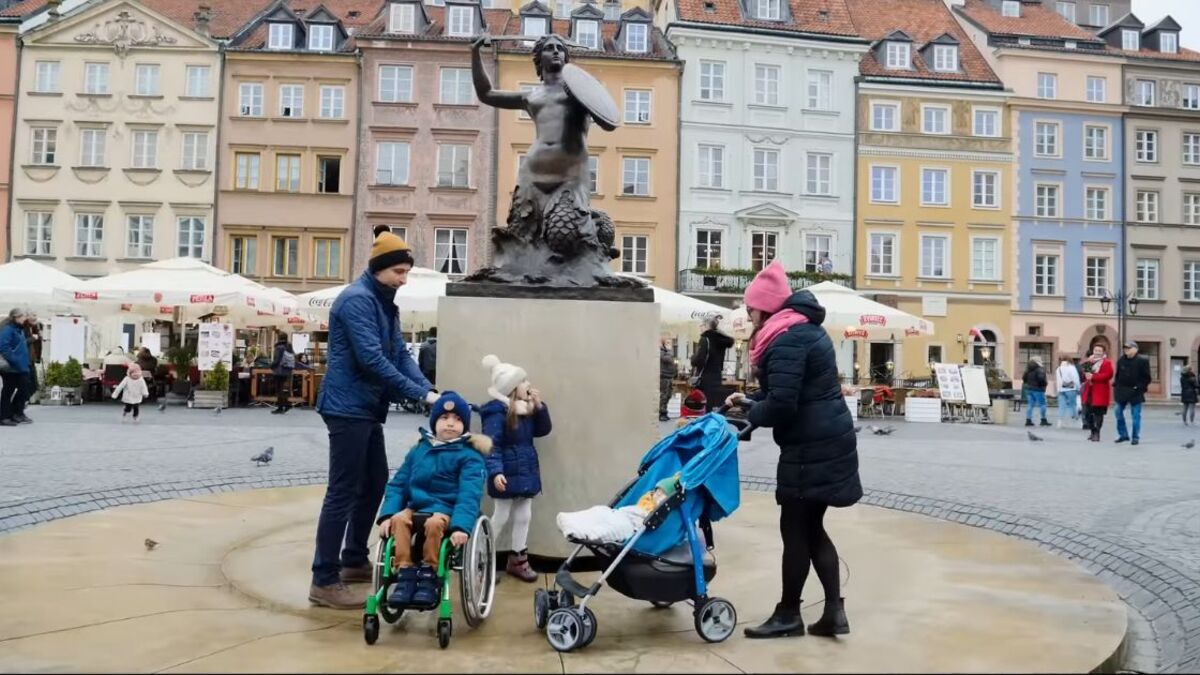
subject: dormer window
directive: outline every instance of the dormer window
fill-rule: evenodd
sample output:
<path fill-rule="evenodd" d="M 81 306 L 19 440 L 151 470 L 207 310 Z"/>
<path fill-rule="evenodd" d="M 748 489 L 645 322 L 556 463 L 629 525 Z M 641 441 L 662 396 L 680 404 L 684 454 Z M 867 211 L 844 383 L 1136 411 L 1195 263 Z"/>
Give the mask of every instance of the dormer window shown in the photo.
<path fill-rule="evenodd" d="M 571 0 L 557 0 L 554 4 L 555 10 L 554 14 L 555 18 L 565 19 L 570 17 L 572 6 Z"/>
<path fill-rule="evenodd" d="M 781 0 L 756 0 L 756 7 L 755 18 L 763 20 L 777 21 L 781 19 Z"/>
<path fill-rule="evenodd" d="M 935 45 L 933 49 L 933 70 L 940 72 L 958 72 L 958 47 L 951 45 Z"/>
<path fill-rule="evenodd" d="M 1173 32 L 1164 32 L 1160 34 L 1160 49 L 1161 53 L 1174 54 L 1178 53 L 1178 34 Z"/>
<path fill-rule="evenodd" d="M 909 43 L 892 41 L 886 43 L 885 50 L 885 66 L 889 69 L 907 69 L 911 68 L 911 46 Z"/>
<path fill-rule="evenodd" d="M 447 12 L 447 35 L 455 37 L 470 37 L 474 35 L 474 25 L 471 7 L 463 6 L 450 6 Z"/>
<path fill-rule="evenodd" d="M 326 25 L 309 25 L 309 49 L 313 51 L 332 51 L 334 48 L 334 26 Z"/>
<path fill-rule="evenodd" d="M 1122 29 L 1121 33 L 1122 39 L 1122 49 L 1128 51 L 1140 51 L 1140 32 L 1134 29 Z"/>
<path fill-rule="evenodd" d="M 1019 0 L 1003 0 L 1002 5 L 1002 15 L 1005 17 L 1015 17 L 1019 18 L 1021 16 Z"/>
<path fill-rule="evenodd" d="M 640 23 L 628 23 L 625 28 L 625 51 L 632 53 L 644 53 L 648 52 L 648 42 L 649 28 L 648 24 Z"/>
<path fill-rule="evenodd" d="M 541 17 L 524 17 L 522 21 L 522 31 L 525 36 L 534 37 L 540 37 L 548 33 L 548 19 Z"/>
<path fill-rule="evenodd" d="M 271 23 L 269 26 L 269 35 L 268 48 L 280 50 L 292 49 L 295 45 L 294 38 L 294 25 L 287 23 Z"/>
<path fill-rule="evenodd" d="M 411 33 L 415 32 L 415 24 L 416 8 L 414 4 L 410 3 L 394 3 L 390 6 L 389 23 L 389 33 Z"/>
<path fill-rule="evenodd" d="M 576 21 L 575 27 L 574 40 L 589 49 L 599 49 L 599 32 L 600 30 L 599 21 L 595 20 L 581 20 Z"/>
<path fill-rule="evenodd" d="M 607 21 L 617 21 L 620 19 L 621 11 L 621 6 L 619 0 L 606 0 L 604 7 L 604 19 Z"/>

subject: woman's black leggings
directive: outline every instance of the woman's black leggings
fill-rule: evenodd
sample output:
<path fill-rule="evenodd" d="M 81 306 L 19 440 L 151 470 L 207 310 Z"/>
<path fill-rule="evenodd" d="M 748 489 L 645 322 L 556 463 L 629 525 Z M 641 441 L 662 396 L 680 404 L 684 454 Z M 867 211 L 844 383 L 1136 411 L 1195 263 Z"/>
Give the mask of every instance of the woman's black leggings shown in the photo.
<path fill-rule="evenodd" d="M 840 598 L 839 558 L 836 549 L 824 528 L 823 519 L 828 505 L 805 500 L 793 500 L 781 504 L 780 531 L 784 546 L 782 564 L 782 590 L 781 605 L 799 611 L 802 593 L 809 571 L 810 564 L 814 568 L 821 583 L 827 600 Z"/>

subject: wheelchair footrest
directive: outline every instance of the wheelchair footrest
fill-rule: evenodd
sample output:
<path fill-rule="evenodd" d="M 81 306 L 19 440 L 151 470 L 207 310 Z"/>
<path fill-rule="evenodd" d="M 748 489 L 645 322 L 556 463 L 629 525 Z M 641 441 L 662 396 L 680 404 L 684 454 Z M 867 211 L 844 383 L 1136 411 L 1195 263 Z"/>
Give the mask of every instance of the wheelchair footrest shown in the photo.
<path fill-rule="evenodd" d="M 577 598 L 582 598 L 590 595 L 594 595 L 600 590 L 600 583 L 595 584 L 589 588 L 582 585 L 573 578 L 567 570 L 559 570 L 555 576 L 555 581 L 558 586 L 564 589 Z"/>

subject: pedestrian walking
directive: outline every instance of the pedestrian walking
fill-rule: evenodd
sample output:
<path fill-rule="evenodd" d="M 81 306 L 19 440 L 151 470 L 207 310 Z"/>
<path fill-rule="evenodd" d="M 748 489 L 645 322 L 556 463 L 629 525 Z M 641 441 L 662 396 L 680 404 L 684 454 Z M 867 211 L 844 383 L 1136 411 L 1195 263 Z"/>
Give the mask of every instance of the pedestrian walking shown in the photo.
<path fill-rule="evenodd" d="M 30 311 L 27 317 L 24 329 L 27 346 L 30 356 L 30 365 L 26 402 L 35 402 L 40 388 L 38 378 L 38 367 L 42 360 L 42 348 L 41 325 L 35 312 Z"/>
<path fill-rule="evenodd" d="M 853 420 L 841 394 L 834 347 L 822 325 L 826 313 L 811 291 L 792 292 L 783 266 L 777 260 L 761 272 L 748 287 L 744 298 L 754 330 L 750 346 L 750 358 L 762 388 L 749 397 L 736 392 L 725 401 L 732 405 L 748 398 L 754 402 L 746 417 L 753 426 L 773 429 L 773 438 L 780 448 L 775 499 L 781 508 L 780 529 L 783 546 L 781 598 L 772 615 L 760 625 L 744 629 L 749 638 L 772 638 L 805 634 L 800 610 L 802 593 L 811 566 L 823 586 L 825 600 L 822 618 L 808 626 L 808 634 L 826 636 L 848 634 L 850 629 L 841 595 L 838 552 L 823 524 L 827 508 L 851 506 L 862 498 Z"/>
<path fill-rule="evenodd" d="M 1046 391 L 1048 384 L 1046 373 L 1040 357 L 1033 356 L 1029 361 L 1023 377 L 1023 392 L 1026 397 L 1027 404 L 1025 426 L 1030 427 L 1034 426 L 1032 419 L 1035 405 L 1039 410 L 1041 419 L 1040 426 L 1051 426 L 1047 419 Z"/>
<path fill-rule="evenodd" d="M 28 395 L 31 360 L 24 330 L 24 326 L 28 319 L 28 312 L 21 308 L 13 308 L 4 319 L 0 321 L 0 383 L 0 426 L 14 426 L 33 422 L 24 414 Z"/>
<path fill-rule="evenodd" d="M 112 399 L 120 399 L 124 405 L 122 417 L 123 424 L 131 412 L 133 423 L 139 422 L 140 404 L 149 397 L 149 390 L 141 368 L 135 363 L 128 367 L 126 375 L 112 393 Z"/>
<path fill-rule="evenodd" d="M 704 392 L 706 398 L 707 412 L 720 405 L 726 396 L 723 380 L 723 372 L 726 353 L 734 344 L 734 339 L 719 330 L 719 317 L 711 317 L 705 321 L 705 330 L 701 335 L 698 347 L 691 360 L 693 370 L 692 385 Z"/>
<path fill-rule="evenodd" d="M 673 390 L 674 380 L 678 373 L 678 368 L 672 348 L 671 338 L 661 338 L 660 343 L 660 394 L 658 410 L 659 414 L 659 421 L 669 421 L 668 412 L 668 406 Z"/>
<path fill-rule="evenodd" d="M 1181 400 L 1183 404 L 1183 422 L 1185 426 L 1195 424 L 1195 413 L 1198 396 L 1200 393 L 1200 383 L 1198 383 L 1197 376 L 1194 370 L 1191 366 L 1186 366 L 1180 376 L 1180 382 Z"/>
<path fill-rule="evenodd" d="M 1061 428 L 1065 420 L 1078 420 L 1079 416 L 1077 407 L 1079 391 L 1082 384 L 1077 367 L 1069 356 L 1064 354 L 1061 358 L 1061 362 L 1056 372 L 1056 379 L 1058 390 L 1058 406 L 1059 418 L 1056 425 Z"/>
<path fill-rule="evenodd" d="M 1142 406 L 1145 400 L 1145 394 L 1152 381 L 1150 365 L 1147 358 L 1138 354 L 1138 344 L 1132 340 L 1124 342 L 1124 354 L 1117 362 L 1114 386 L 1116 408 L 1115 412 L 1118 436 L 1116 443 L 1131 441 L 1131 445 L 1138 445 L 1140 441 Z M 1125 409 L 1130 408 L 1132 421 L 1132 437 L 1128 433 L 1125 417 Z"/>
<path fill-rule="evenodd" d="M 366 593 L 351 590 L 346 583 L 371 581 L 373 570 L 368 558 L 368 541 L 388 478 L 388 465 L 383 430 L 390 404 L 408 398 L 435 404 L 439 398 L 414 362 L 404 342 L 395 296 L 415 262 L 406 241 L 385 230 L 378 233 L 370 252 L 368 270 L 341 292 L 330 310 L 326 372 L 317 401 L 317 409 L 328 428 L 330 445 L 328 483 L 317 527 L 309 600 L 315 604 L 338 609 L 362 609 Z"/>
<path fill-rule="evenodd" d="M 144 346 L 139 349 L 136 362 L 142 372 L 142 378 L 145 380 L 150 393 L 149 400 L 153 400 L 157 398 L 155 376 L 158 366 L 158 360 L 147 347 Z"/>
<path fill-rule="evenodd" d="M 292 408 L 290 401 L 295 368 L 304 367 L 299 363 L 293 347 L 286 335 L 281 335 L 275 346 L 273 360 L 271 366 L 276 386 L 277 404 L 270 414 L 284 414 Z"/>
<path fill-rule="evenodd" d="M 1112 394 L 1111 382 L 1114 372 L 1113 364 L 1106 357 L 1106 351 L 1102 344 L 1094 344 L 1092 355 L 1080 363 L 1084 373 L 1084 383 L 1080 393 L 1084 408 L 1084 429 L 1090 432 L 1088 440 L 1095 442 L 1099 441 L 1106 411 L 1111 402 Z"/>

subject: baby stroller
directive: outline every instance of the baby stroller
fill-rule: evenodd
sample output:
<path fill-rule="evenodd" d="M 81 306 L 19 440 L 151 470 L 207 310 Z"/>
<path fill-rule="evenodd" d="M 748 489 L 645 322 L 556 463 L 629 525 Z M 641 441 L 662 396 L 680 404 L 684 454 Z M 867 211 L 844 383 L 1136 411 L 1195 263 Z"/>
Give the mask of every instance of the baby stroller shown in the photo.
<path fill-rule="evenodd" d="M 729 601 L 708 595 L 707 585 L 716 575 L 711 523 L 731 515 L 741 503 L 737 455 L 738 435 L 729 429 L 731 424 L 742 430 L 743 438 L 751 431 L 748 424 L 711 412 L 660 441 L 643 456 L 636 476 L 608 505 L 614 509 L 633 504 L 659 483 L 678 474 L 672 493 L 645 518 L 641 527 L 624 543 L 606 543 L 567 538 L 578 546 L 557 571 L 553 590 L 537 589 L 534 596 L 535 626 L 546 631 L 548 641 L 559 653 L 587 647 L 597 635 L 596 617 L 587 605 L 606 583 L 623 595 L 664 608 L 688 600 L 693 606 L 695 630 L 707 642 L 722 642 L 735 631 L 737 612 Z M 588 587 L 572 578 L 571 565 L 585 548 L 591 551 L 605 567 L 600 579 Z"/>

